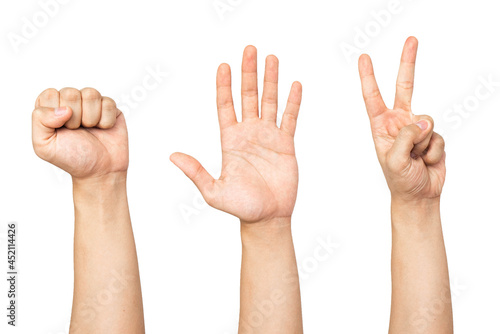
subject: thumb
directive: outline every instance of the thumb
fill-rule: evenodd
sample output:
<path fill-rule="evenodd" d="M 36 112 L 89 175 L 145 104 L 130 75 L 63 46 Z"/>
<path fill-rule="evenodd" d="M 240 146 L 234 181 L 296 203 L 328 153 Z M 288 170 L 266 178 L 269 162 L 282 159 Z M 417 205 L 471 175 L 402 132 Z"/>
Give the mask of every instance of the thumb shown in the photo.
<path fill-rule="evenodd" d="M 192 181 L 199 190 L 209 205 L 213 197 L 213 193 L 215 181 L 214 179 L 198 161 L 194 158 L 188 155 L 182 153 L 176 152 L 171 155 L 170 159 L 178 168 L 182 170 L 187 177 Z"/>
<path fill-rule="evenodd" d="M 56 130 L 64 125 L 70 118 L 72 114 L 72 111 L 70 107 L 49 108 L 45 107 L 38 107 L 33 111 L 32 118 L 32 137 L 34 149 L 37 154 L 42 153 L 40 150 L 52 141 L 55 137 Z"/>
<path fill-rule="evenodd" d="M 414 149 L 413 147 L 412 153 L 417 156 L 421 156 L 427 149 L 429 145 L 431 138 L 433 135 L 434 123 L 433 119 L 429 116 L 425 115 L 415 116 L 414 120 L 416 124 L 420 126 L 423 132 L 425 133 L 423 138 L 420 142 L 416 143 Z"/>
<path fill-rule="evenodd" d="M 426 132 L 422 129 L 422 125 L 418 123 L 412 124 L 402 128 L 397 136 L 393 145 L 388 154 L 388 157 L 391 163 L 397 165 L 392 165 L 397 168 L 402 167 L 411 159 L 411 153 L 417 143 L 421 142 L 425 138 Z"/>

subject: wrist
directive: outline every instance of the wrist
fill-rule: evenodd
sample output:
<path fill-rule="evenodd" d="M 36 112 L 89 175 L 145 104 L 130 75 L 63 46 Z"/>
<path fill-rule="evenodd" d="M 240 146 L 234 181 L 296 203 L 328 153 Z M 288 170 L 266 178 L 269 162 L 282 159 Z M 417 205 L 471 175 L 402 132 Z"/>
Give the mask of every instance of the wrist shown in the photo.
<path fill-rule="evenodd" d="M 282 242 L 286 242 L 291 241 L 292 237 L 291 232 L 291 217 L 280 217 L 251 223 L 247 223 L 241 220 L 241 237 L 243 246 L 254 247 L 263 247 L 267 248 L 279 245 Z"/>
<path fill-rule="evenodd" d="M 115 172 L 93 177 L 81 178 L 72 177 L 73 185 L 73 193 L 75 205 L 90 202 L 94 205 L 101 203 L 103 204 L 118 200 L 122 198 L 126 198 L 126 184 L 127 174 L 125 170 L 124 172 Z"/>
<path fill-rule="evenodd" d="M 126 184 L 127 173 L 125 170 L 120 172 L 113 172 L 102 175 L 81 178 L 77 177 L 72 177 L 73 187 L 77 189 L 93 189 L 97 191 L 105 189 L 113 189 L 121 185 Z"/>
<path fill-rule="evenodd" d="M 439 212 L 440 202 L 440 197 L 429 198 L 413 199 L 409 200 L 401 197 L 392 195 L 391 198 L 391 206 L 392 210 L 409 210 L 418 212 L 422 213 L 435 211 L 438 210 Z"/>
<path fill-rule="evenodd" d="M 415 228 L 419 230 L 425 229 L 429 227 L 440 227 L 440 198 L 415 200 L 409 201 L 393 197 L 391 199 L 391 208 L 392 224 L 393 228 L 402 229 L 402 227 L 411 229 Z"/>
<path fill-rule="evenodd" d="M 81 179 L 77 178 L 73 178 L 73 194 L 76 226 L 75 233 L 82 235 L 100 233 L 104 236 L 116 233 L 116 228 L 122 226 L 130 225 L 126 187 L 126 172 L 119 173 L 112 173 L 96 177 Z"/>

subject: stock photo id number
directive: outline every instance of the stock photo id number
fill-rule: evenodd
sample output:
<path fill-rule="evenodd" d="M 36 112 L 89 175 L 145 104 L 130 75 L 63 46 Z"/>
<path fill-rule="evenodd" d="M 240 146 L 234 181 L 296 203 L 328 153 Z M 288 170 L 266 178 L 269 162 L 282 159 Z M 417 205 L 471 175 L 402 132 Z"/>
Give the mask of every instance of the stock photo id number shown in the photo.
<path fill-rule="evenodd" d="M 12 326 L 16 326 L 18 304 L 17 306 L 17 295 L 16 297 L 18 287 L 17 283 L 18 277 L 17 256 L 16 252 L 17 248 L 17 238 L 16 234 L 18 223 L 12 222 L 7 224 L 7 237 L 6 241 L 7 245 L 7 282 L 8 287 L 7 296 L 8 300 L 7 313 L 7 321 L 8 325 Z"/>

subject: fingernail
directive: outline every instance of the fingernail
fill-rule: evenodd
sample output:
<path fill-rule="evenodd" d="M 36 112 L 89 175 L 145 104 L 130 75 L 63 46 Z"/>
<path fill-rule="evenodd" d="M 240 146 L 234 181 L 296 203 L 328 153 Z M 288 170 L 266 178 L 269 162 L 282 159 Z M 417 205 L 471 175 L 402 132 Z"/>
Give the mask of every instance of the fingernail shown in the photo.
<path fill-rule="evenodd" d="M 427 129 L 428 127 L 428 122 L 424 120 L 417 122 L 416 124 L 422 131 Z"/>
<path fill-rule="evenodd" d="M 67 111 L 67 107 L 58 107 L 57 109 L 56 107 L 54 114 L 55 112 L 55 116 L 60 116 L 64 115 Z"/>

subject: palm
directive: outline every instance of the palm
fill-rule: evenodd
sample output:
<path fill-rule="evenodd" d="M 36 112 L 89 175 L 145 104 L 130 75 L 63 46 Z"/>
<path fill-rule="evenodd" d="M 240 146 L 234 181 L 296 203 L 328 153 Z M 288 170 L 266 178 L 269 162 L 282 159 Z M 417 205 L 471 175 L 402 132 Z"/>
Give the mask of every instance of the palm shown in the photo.
<path fill-rule="evenodd" d="M 387 110 L 378 116 L 373 118 L 371 122 L 371 126 L 373 137 L 377 149 L 381 154 L 388 153 L 401 129 L 406 126 L 413 123 L 412 113 L 401 109 L 392 110 Z"/>
<path fill-rule="evenodd" d="M 216 183 L 216 187 L 220 188 L 220 209 L 233 214 L 247 221 L 255 221 L 272 215 L 286 218 L 292 214 L 297 192 L 298 178 L 298 169 L 294 149 L 293 138 L 279 129 L 273 124 L 260 120 L 248 122 L 239 123 L 225 129 L 222 135 L 222 167 L 221 176 Z"/>
<path fill-rule="evenodd" d="M 444 183 L 445 173 L 444 154 L 436 160 L 426 155 L 428 149 L 439 140 L 443 140 L 440 136 L 430 131 L 427 137 L 415 145 L 413 151 L 406 157 L 395 157 L 391 154 L 396 140 L 402 129 L 419 121 L 426 118 L 422 116 L 415 116 L 411 110 L 411 99 L 413 91 L 414 74 L 417 44 L 415 39 L 409 38 L 404 49 L 398 79 L 395 105 L 393 109 L 387 108 L 381 97 L 375 78 L 372 65 L 368 56 L 360 57 L 360 72 L 363 88 L 363 92 L 370 120 L 373 137 L 378 157 L 383 169 L 391 191 L 419 198 L 433 198 L 440 195 Z M 393 162 L 398 159 L 397 165 Z"/>
<path fill-rule="evenodd" d="M 179 153 L 172 154 L 171 159 L 198 187 L 208 204 L 216 208 L 234 215 L 246 222 L 266 221 L 274 218 L 291 216 L 296 199 L 298 180 L 298 170 L 295 154 L 293 138 L 301 99 L 301 85 L 294 82 L 280 128 L 276 126 L 277 104 L 278 60 L 273 55 L 267 58 L 260 118 L 258 97 L 256 51 L 254 47 L 247 47 L 244 52 L 242 70 L 242 122 L 237 122 L 232 97 L 230 67 L 225 64 L 220 66 L 217 75 L 217 99 L 219 122 L 221 130 L 222 164 L 221 177 L 215 181 L 195 158 Z"/>
<path fill-rule="evenodd" d="M 103 175 L 111 172 L 124 171 L 128 168 L 128 149 L 127 132 L 124 118 L 121 114 L 117 119 L 114 127 L 110 129 L 88 128 L 81 128 L 74 130 L 62 128 L 56 130 L 56 145 L 50 147 L 54 154 L 54 158 L 53 163 L 75 177 L 86 177 Z"/>

